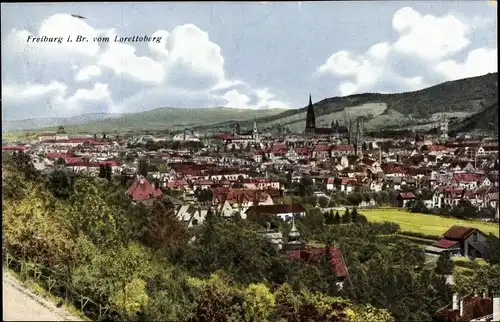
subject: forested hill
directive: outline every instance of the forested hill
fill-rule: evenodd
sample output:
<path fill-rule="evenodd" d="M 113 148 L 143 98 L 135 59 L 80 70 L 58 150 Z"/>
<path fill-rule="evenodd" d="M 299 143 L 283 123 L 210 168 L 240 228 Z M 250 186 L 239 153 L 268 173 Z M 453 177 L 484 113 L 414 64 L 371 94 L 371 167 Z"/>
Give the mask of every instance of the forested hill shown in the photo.
<path fill-rule="evenodd" d="M 396 127 L 407 128 L 413 125 L 429 122 L 429 123 L 444 116 L 458 119 L 458 122 L 477 113 L 480 113 L 494 101 L 498 101 L 498 73 L 492 73 L 481 76 L 450 81 L 417 91 L 392 94 L 366 93 L 342 97 L 334 97 L 323 99 L 313 104 L 318 122 L 329 125 L 331 121 L 339 121 L 345 123 L 346 118 L 364 117 L 367 129 L 377 130 L 389 127 Z M 256 119 L 260 129 L 278 126 L 287 127 L 295 131 L 302 131 L 305 124 L 306 112 L 306 106 L 299 109 L 291 109 L 275 115 L 264 116 Z M 253 120 L 247 118 L 247 122 L 239 122 L 244 127 L 251 127 Z M 203 128 L 225 127 L 227 123 L 208 125 Z M 479 122 L 472 126 L 481 126 Z M 308 98 L 304 98 L 305 105 Z"/>

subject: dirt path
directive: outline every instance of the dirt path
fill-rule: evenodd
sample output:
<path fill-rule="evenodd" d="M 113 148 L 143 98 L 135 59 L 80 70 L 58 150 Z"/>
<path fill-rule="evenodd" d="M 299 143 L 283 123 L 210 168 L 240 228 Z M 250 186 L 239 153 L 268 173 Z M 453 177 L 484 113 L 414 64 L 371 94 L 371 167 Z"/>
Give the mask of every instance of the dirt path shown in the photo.
<path fill-rule="evenodd" d="M 4 270 L 3 273 L 3 321 L 81 321 L 81 319 L 72 316 L 62 308 L 57 308 L 56 305 L 30 291 L 11 275 Z"/>

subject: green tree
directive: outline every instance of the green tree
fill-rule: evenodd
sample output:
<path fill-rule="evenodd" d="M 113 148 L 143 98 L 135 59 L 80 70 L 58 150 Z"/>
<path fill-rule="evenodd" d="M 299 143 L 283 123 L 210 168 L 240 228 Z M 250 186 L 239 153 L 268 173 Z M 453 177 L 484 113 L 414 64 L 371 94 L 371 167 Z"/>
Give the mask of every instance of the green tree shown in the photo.
<path fill-rule="evenodd" d="M 160 201 L 155 200 L 146 220 L 142 239 L 145 245 L 156 250 L 165 250 L 171 252 L 175 252 L 180 247 L 184 246 L 189 238 L 189 234 L 183 223 L 176 218 L 173 206 L 168 207 Z"/>
<path fill-rule="evenodd" d="M 148 177 L 149 167 L 147 160 L 141 159 L 138 164 L 138 174 L 143 176 L 146 178 Z"/>
<path fill-rule="evenodd" d="M 195 297 L 194 295 L 195 306 L 193 314 L 188 320 L 193 322 L 204 321 L 227 321 L 233 310 L 233 307 L 242 304 L 242 300 L 238 300 L 228 282 L 229 278 L 223 274 L 217 273 L 211 275 L 211 278 L 207 280 L 201 280 L 194 278 L 188 278 L 188 284 L 194 289 Z"/>
<path fill-rule="evenodd" d="M 112 177 L 112 168 L 110 164 L 106 164 L 105 167 L 105 178 L 109 181 L 111 181 Z"/>
<path fill-rule="evenodd" d="M 275 298 L 266 285 L 261 283 L 257 284 L 250 284 L 246 289 L 243 296 L 244 298 L 243 310 L 245 319 L 245 321 L 263 321 L 261 322 L 270 321 L 271 316 L 273 316 L 275 304 Z"/>
<path fill-rule="evenodd" d="M 355 223 L 358 221 L 359 214 L 358 211 L 356 207 L 355 206 L 352 210 L 351 215 L 351 220 L 354 224 Z"/>
<path fill-rule="evenodd" d="M 335 218 L 332 212 L 333 211 L 328 211 L 325 215 L 325 224 L 327 225 L 331 225 L 335 223 Z"/>
<path fill-rule="evenodd" d="M 323 196 L 322 196 L 318 198 L 318 203 L 321 208 L 325 208 L 328 207 L 329 203 L 329 199 L 327 197 Z"/>
<path fill-rule="evenodd" d="M 106 176 L 106 170 L 105 165 L 101 164 L 99 166 L 99 173 L 98 177 L 101 178 L 105 178 Z"/>
<path fill-rule="evenodd" d="M 359 192 L 352 192 L 347 195 L 347 199 L 351 205 L 356 206 L 358 206 L 363 200 L 363 195 Z"/>
<path fill-rule="evenodd" d="M 123 290 L 117 291 L 111 296 L 110 301 L 112 305 L 120 311 L 127 320 L 132 321 L 137 317 L 137 312 L 139 312 L 143 307 L 147 305 L 149 301 L 149 297 L 147 293 L 146 286 L 146 282 L 141 279 L 136 277 L 126 284 Z"/>
<path fill-rule="evenodd" d="M 84 179 L 78 179 L 74 186 L 74 192 L 69 199 L 70 203 L 70 210 L 67 217 L 72 227 L 74 234 L 77 235 L 81 232 L 90 238 L 93 243 L 106 246 L 123 242 L 127 237 L 129 233 L 125 224 L 127 222 L 126 215 L 123 210 L 115 206 L 110 206 L 105 197 L 95 184 L 88 180 Z"/>
<path fill-rule="evenodd" d="M 341 223 L 341 219 L 340 215 L 338 211 L 336 211 L 334 218 L 334 223 L 337 224 Z"/>
<path fill-rule="evenodd" d="M 303 290 L 300 297 L 300 302 L 298 310 L 299 312 L 300 321 L 341 321 L 348 321 L 347 309 L 349 308 L 349 301 L 339 298 L 332 297 L 319 293 L 311 293 Z"/>
<path fill-rule="evenodd" d="M 500 263 L 500 239 L 492 234 L 490 234 L 487 238 L 487 245 L 485 255 L 484 257 L 487 262 L 491 265 L 499 265 Z"/>
<path fill-rule="evenodd" d="M 244 226 L 240 226 L 225 220 L 217 216 L 213 216 L 212 220 L 205 221 L 205 223 L 196 235 L 196 240 L 192 243 L 184 248 L 184 253 L 183 260 L 186 267 L 192 272 L 199 274 L 205 275 L 213 273 L 219 269 L 223 269 L 232 276 L 239 282 L 245 283 L 260 282 L 270 274 L 269 270 L 271 266 L 272 259 L 276 251 L 269 240 Z"/>
<path fill-rule="evenodd" d="M 26 182 L 27 186 L 23 198 L 19 200 L 4 199 L 2 207 L 3 218 L 3 238 L 4 246 L 13 254 L 30 260 L 31 261 L 53 266 L 59 264 L 64 264 L 70 262 L 75 255 L 73 251 L 74 247 L 74 240 L 70 228 L 64 220 L 67 210 L 62 204 L 54 202 L 52 196 L 45 190 L 31 182 Z"/>
<path fill-rule="evenodd" d="M 342 223 L 350 223 L 351 221 L 351 216 L 348 208 L 347 207 L 342 217 L 341 218 Z"/>
<path fill-rule="evenodd" d="M 443 252 L 438 258 L 437 263 L 436 261 L 436 266 L 435 270 L 437 274 L 444 275 L 449 275 L 453 273 L 454 265 L 454 264 L 448 252 Z"/>
<path fill-rule="evenodd" d="M 54 197 L 62 199 L 68 199 L 73 191 L 73 183 L 67 173 L 63 170 L 55 170 L 51 172 L 47 179 L 46 185 L 48 189 Z"/>
<path fill-rule="evenodd" d="M 90 260 L 77 266 L 73 273 L 73 286 L 79 290 L 97 300 L 101 299 L 110 298 L 115 310 L 116 308 L 124 319 L 129 315 L 130 309 L 137 306 L 144 299 L 143 280 L 152 274 L 149 263 L 151 256 L 146 249 L 136 243 L 129 244 L 107 249 L 101 249 L 92 256 L 90 254 Z"/>
<path fill-rule="evenodd" d="M 469 272 L 460 270 L 454 272 L 454 285 L 453 287 L 455 291 L 461 294 L 466 294 L 470 292 L 491 292 L 500 290 L 500 265 L 478 265 L 471 275 Z"/>
<path fill-rule="evenodd" d="M 275 298 L 275 302 L 277 317 L 281 319 L 280 321 L 298 322 L 299 320 L 298 314 L 299 300 L 288 283 L 284 283 L 277 288 L 274 294 Z"/>

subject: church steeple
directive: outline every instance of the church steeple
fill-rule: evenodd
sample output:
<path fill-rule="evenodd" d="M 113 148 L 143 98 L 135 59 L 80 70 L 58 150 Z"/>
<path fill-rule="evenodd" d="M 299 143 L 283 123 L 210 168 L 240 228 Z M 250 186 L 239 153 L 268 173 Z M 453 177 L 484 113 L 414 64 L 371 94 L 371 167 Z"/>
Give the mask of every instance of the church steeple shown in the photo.
<path fill-rule="evenodd" d="M 312 98 L 310 93 L 309 95 L 309 104 L 307 108 L 306 121 L 305 133 L 314 133 L 315 131 L 316 125 L 314 109 L 312 102 Z"/>
<path fill-rule="evenodd" d="M 297 228 L 296 229 L 295 220 L 295 213 L 292 218 L 292 227 L 288 235 L 288 237 L 287 242 L 285 246 L 287 250 L 303 249 L 305 247 L 305 243 L 301 240 L 301 235 Z"/>
<path fill-rule="evenodd" d="M 258 141 L 259 139 L 257 124 L 256 122 L 256 118 L 254 117 L 253 125 L 253 129 L 252 136 L 253 140 Z"/>

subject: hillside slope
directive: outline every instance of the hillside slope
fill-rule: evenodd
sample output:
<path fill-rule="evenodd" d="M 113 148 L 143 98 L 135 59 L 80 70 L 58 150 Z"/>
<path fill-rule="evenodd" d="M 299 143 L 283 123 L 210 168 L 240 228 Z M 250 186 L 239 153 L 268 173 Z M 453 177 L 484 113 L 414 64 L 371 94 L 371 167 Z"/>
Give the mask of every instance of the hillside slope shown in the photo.
<path fill-rule="evenodd" d="M 478 131 L 479 130 L 491 132 L 498 133 L 498 100 L 487 107 L 482 111 L 471 116 L 458 123 L 453 125 L 450 127 L 451 133 L 468 132 Z"/>
<path fill-rule="evenodd" d="M 165 108 L 159 108 L 140 113 L 124 114 L 120 117 L 103 119 L 82 124 L 69 126 L 65 127 L 68 132 L 73 133 L 77 132 L 82 133 L 87 132 L 91 133 L 98 132 L 120 132 L 146 130 L 180 130 L 187 127 L 195 127 L 201 125 L 218 123 L 228 121 L 237 121 L 251 119 L 255 117 L 275 115 L 281 113 L 283 109 L 250 110 L 246 109 L 222 108 L 204 108 L 196 109 L 167 107 Z"/>
<path fill-rule="evenodd" d="M 421 124 L 429 124 L 435 122 L 444 116 L 456 118 L 460 121 L 484 110 L 485 103 L 498 100 L 498 73 L 491 73 L 482 76 L 451 81 L 417 91 L 393 94 L 382 94 L 372 93 L 358 94 L 345 97 L 334 97 L 324 99 L 314 104 L 318 126 L 326 126 L 336 120 L 345 124 L 347 119 L 363 116 L 366 129 L 397 128 L 405 128 Z M 278 126 L 285 126 L 294 131 L 302 131 L 304 126 L 306 115 L 306 107 L 300 109 L 288 110 L 277 115 L 266 116 L 256 119 L 260 128 L 270 128 Z M 223 128 L 229 124 L 222 123 L 214 126 L 204 128 Z M 246 122 L 239 122 L 244 127 L 251 126 L 250 119 Z M 307 103 L 307 97 L 303 100 Z"/>
<path fill-rule="evenodd" d="M 111 118 L 120 117 L 120 114 L 98 113 L 91 113 L 70 117 L 59 117 L 41 118 L 37 118 L 17 120 L 2 120 L 2 132 L 11 131 L 19 131 L 23 130 L 44 128 L 51 127 L 56 127 L 61 125 L 65 126 L 83 124 L 95 121 Z"/>

